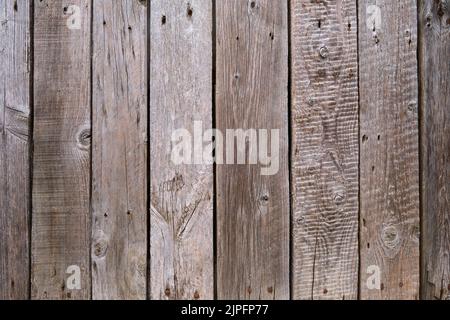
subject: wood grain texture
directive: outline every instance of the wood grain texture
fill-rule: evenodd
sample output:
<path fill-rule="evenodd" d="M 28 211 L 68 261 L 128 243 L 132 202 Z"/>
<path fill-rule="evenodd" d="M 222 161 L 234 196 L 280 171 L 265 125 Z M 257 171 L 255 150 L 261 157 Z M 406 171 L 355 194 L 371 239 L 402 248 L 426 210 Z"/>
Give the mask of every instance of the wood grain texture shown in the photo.
<path fill-rule="evenodd" d="M 146 299 L 147 271 L 147 64 L 147 3 L 134 0 L 126 1 L 104 0 L 93 2 L 93 142 L 92 159 L 92 204 L 93 216 L 91 257 L 92 261 L 92 299 Z"/>
<path fill-rule="evenodd" d="M 171 161 L 172 149 L 174 145 L 171 141 L 172 135 L 176 129 L 185 129 L 194 134 L 194 121 L 202 121 L 203 130 L 212 129 L 212 2 L 199 0 L 181 1 L 156 0 L 151 2 L 151 17 L 150 92 L 151 102 L 150 106 L 151 166 L 151 217 L 150 298 L 155 299 L 210 299 L 214 298 L 213 235 L 213 166 L 200 164 L 194 165 L 185 164 L 177 165 Z"/>
<path fill-rule="evenodd" d="M 288 299 L 290 294 L 289 285 L 289 223 L 290 219 L 289 204 L 288 133 L 288 2 L 267 0 L 254 1 L 238 0 L 216 1 L 216 48 L 217 52 L 216 69 L 216 126 L 225 135 L 227 129 L 258 129 L 279 130 L 279 171 L 273 176 L 263 176 L 261 172 L 262 165 L 218 165 L 216 178 L 217 190 L 217 298 L 222 299 Z"/>
<path fill-rule="evenodd" d="M 360 257 L 361 261 L 360 278 L 360 299 L 419 299 L 419 245 L 420 233 L 419 210 L 418 116 L 417 41 L 417 8 L 415 0 L 403 0 L 395 1 L 387 0 L 367 1 L 359 0 L 360 108 L 360 197 L 361 211 L 360 215 L 361 235 Z M 381 279 L 379 288 L 373 289 L 366 284 L 372 274 L 368 274 L 372 266 L 379 267 Z"/>
<path fill-rule="evenodd" d="M 19 3 L 15 1 L 1 1 L 0 6 L 0 149 L 0 300 L 9 299 L 27 299 L 29 294 L 29 226 L 30 188 L 30 74 L 31 67 L 30 52 L 30 1 L 26 0 Z"/>
<path fill-rule="evenodd" d="M 450 2 L 445 0 L 435 1 L 419 0 L 420 56 L 421 122 L 422 201 L 422 277 L 421 290 L 423 299 L 450 299 L 450 184 L 450 86 L 449 82 L 450 76 Z"/>
<path fill-rule="evenodd" d="M 314 1 L 304 0 L 293 2 L 291 7 L 292 53 L 292 156 L 293 222 L 292 283 L 294 299 L 358 299 L 358 151 L 358 96 L 357 21 L 356 2 L 352 0 Z"/>
<path fill-rule="evenodd" d="M 87 0 L 43 0 L 35 1 L 34 52 L 35 65 L 34 88 L 34 149 L 33 172 L 32 246 L 31 295 L 33 299 L 88 299 L 90 295 L 90 265 L 89 261 L 90 231 L 89 199 L 90 179 L 90 23 L 91 1 Z M 66 284 L 66 279 L 72 274 L 66 274 L 67 268 L 73 265 L 79 267 L 81 272 L 81 290 L 70 290 Z"/>

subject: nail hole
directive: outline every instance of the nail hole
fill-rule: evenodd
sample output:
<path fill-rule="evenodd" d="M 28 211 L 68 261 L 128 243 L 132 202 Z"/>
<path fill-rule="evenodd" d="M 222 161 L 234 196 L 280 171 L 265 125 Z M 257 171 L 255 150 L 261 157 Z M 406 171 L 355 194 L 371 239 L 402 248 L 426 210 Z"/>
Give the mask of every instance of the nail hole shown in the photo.
<path fill-rule="evenodd" d="M 187 15 L 190 17 L 192 17 L 193 13 L 193 9 L 190 7 L 188 7 L 187 11 Z"/>
<path fill-rule="evenodd" d="M 368 141 L 368 136 L 367 135 L 363 135 L 362 140 L 363 144 L 364 143 Z"/>
<path fill-rule="evenodd" d="M 194 293 L 194 299 L 196 300 L 200 299 L 200 296 L 198 291 L 196 290 Z"/>

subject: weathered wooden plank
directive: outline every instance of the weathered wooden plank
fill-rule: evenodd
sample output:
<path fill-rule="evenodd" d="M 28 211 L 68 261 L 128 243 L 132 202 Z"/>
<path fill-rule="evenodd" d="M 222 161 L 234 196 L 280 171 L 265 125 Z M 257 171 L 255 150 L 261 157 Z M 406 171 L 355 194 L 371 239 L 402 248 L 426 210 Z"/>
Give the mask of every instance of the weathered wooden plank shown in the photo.
<path fill-rule="evenodd" d="M 34 56 L 35 62 L 34 91 L 34 132 L 32 238 L 32 289 L 31 296 L 35 299 L 85 299 L 90 297 L 90 270 L 89 255 L 90 223 L 89 209 L 90 159 L 90 25 L 91 0 L 73 0 L 70 4 L 63 0 L 35 1 L 34 22 Z"/>
<path fill-rule="evenodd" d="M 29 295 L 29 219 L 30 197 L 30 74 L 31 67 L 30 52 L 30 0 L 23 1 L 1 1 L 0 6 L 0 148 L 0 299 L 27 299 Z"/>
<path fill-rule="evenodd" d="M 360 198 L 361 212 L 360 257 L 361 261 L 360 278 L 360 291 L 362 299 L 417 299 L 419 295 L 419 247 L 420 229 L 419 206 L 418 117 L 417 40 L 417 7 L 415 0 L 371 0 L 365 1 L 359 0 L 360 106 Z"/>
<path fill-rule="evenodd" d="M 194 135 L 194 122 L 198 120 L 204 131 L 212 127 L 212 2 L 199 0 L 183 1 L 171 1 L 157 0 L 151 2 L 151 18 L 150 91 L 151 103 L 150 107 L 151 163 L 151 243 L 150 294 L 152 299 L 212 299 L 214 295 L 213 236 L 213 165 L 201 164 L 192 165 L 186 164 L 176 165 L 171 159 L 174 144 L 170 140 L 176 129 L 185 129 Z M 195 155 L 201 155 L 196 148 Z"/>
<path fill-rule="evenodd" d="M 147 55 L 147 2 L 104 0 L 93 2 L 93 100 L 92 201 L 93 218 L 91 255 L 92 261 L 92 299 L 146 299 L 147 245 L 147 98 Z"/>
<path fill-rule="evenodd" d="M 248 135 L 243 148 L 237 149 L 240 154 L 247 153 L 245 165 L 218 165 L 216 181 L 217 187 L 217 294 L 219 299 L 288 299 L 290 294 L 289 285 L 289 222 L 288 117 L 288 2 L 267 0 L 250 1 L 242 0 L 224 0 L 216 2 L 216 48 L 217 52 L 216 71 L 216 126 L 225 135 L 227 129 L 267 129 L 272 141 L 259 137 L 259 152 L 264 143 L 268 143 L 273 165 L 279 160 L 279 166 L 273 175 L 263 175 L 262 168 L 269 167 L 258 161 L 258 165 L 249 165 L 251 159 L 250 150 L 254 148 L 254 139 Z M 238 159 L 233 159 L 235 148 L 227 148 L 224 158 L 230 158 L 227 163 L 237 163 Z M 279 144 L 270 147 L 277 137 L 270 130 L 279 130 Z M 232 145 L 234 139 L 229 138 L 226 143 Z"/>
<path fill-rule="evenodd" d="M 292 255 L 293 299 L 358 299 L 358 187 L 359 183 L 358 150 L 358 98 L 357 23 L 356 0 L 316 1 L 302 0 L 293 2 L 291 7 L 292 41 L 292 82 L 292 163 L 293 213 L 293 250 Z"/>
<path fill-rule="evenodd" d="M 421 122 L 422 201 L 422 278 L 421 289 L 423 299 L 450 299 L 450 205 L 449 201 L 450 191 L 450 93 L 450 2 L 442 0 L 438 1 L 419 0 L 420 62 Z"/>

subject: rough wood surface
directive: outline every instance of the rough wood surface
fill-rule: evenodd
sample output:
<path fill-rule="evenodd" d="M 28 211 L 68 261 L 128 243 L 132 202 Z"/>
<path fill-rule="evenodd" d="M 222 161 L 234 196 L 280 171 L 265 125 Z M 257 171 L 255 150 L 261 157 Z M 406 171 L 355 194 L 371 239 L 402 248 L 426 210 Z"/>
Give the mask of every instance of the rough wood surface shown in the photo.
<path fill-rule="evenodd" d="M 292 85 L 292 165 L 293 219 L 292 286 L 294 299 L 357 299 L 358 293 L 358 128 L 358 98 L 357 21 L 356 2 L 351 0 L 323 1 L 314 1 L 305 0 L 293 2 L 291 7 Z"/>
<path fill-rule="evenodd" d="M 85 299 L 90 297 L 90 268 L 89 257 L 90 221 L 89 214 L 90 164 L 90 25 L 91 0 L 73 0 L 70 4 L 63 0 L 35 0 L 34 25 L 34 134 L 32 236 L 32 268 L 31 273 L 32 299 Z M 78 266 L 81 272 L 81 290 L 69 290 L 66 282 L 72 274 L 65 273 L 70 266 Z"/>
<path fill-rule="evenodd" d="M 203 0 L 175 1 L 156 0 L 151 2 L 151 17 L 150 92 L 151 102 L 150 106 L 151 164 L 151 214 L 150 233 L 151 237 L 150 298 L 155 299 L 210 299 L 214 298 L 213 252 L 213 165 L 176 165 L 171 160 L 172 147 L 171 138 L 175 129 L 186 129 L 193 135 L 194 121 L 202 121 L 203 130 L 212 129 L 212 2 Z"/>
<path fill-rule="evenodd" d="M 255 1 L 237 0 L 216 1 L 216 126 L 224 135 L 227 129 L 268 129 L 278 129 L 280 138 L 279 153 L 279 172 L 272 176 L 261 176 L 262 165 L 218 165 L 216 181 L 217 187 L 217 298 L 222 299 L 288 299 L 290 294 L 289 285 L 289 224 L 290 218 L 289 203 L 288 135 L 288 2 L 267 0 Z"/>
<path fill-rule="evenodd" d="M 0 153 L 0 299 L 27 299 L 29 295 L 29 244 L 30 170 L 30 72 L 31 68 L 30 33 L 30 1 L 0 1 L 0 8 Z"/>
<path fill-rule="evenodd" d="M 93 113 L 92 186 L 92 246 L 91 250 L 92 266 L 92 299 L 146 299 L 147 245 L 147 101 L 147 5 L 145 1 L 126 1 L 104 0 L 94 2 L 93 15 Z"/>
<path fill-rule="evenodd" d="M 421 286 L 423 299 L 450 299 L 450 185 L 450 76 L 450 2 L 443 0 L 438 1 L 420 0 L 419 16 L 420 38 L 420 57 L 421 119 L 422 201 L 422 281 Z"/>
<path fill-rule="evenodd" d="M 395 1 L 387 0 L 367 1 L 359 0 L 360 108 L 360 203 L 361 207 L 360 220 L 360 257 L 361 261 L 360 278 L 360 298 L 365 299 L 417 299 L 419 295 L 419 247 L 420 233 L 419 210 L 418 90 L 417 67 L 417 9 L 415 0 L 403 0 Z M 366 285 L 371 278 L 374 268 L 380 268 L 380 284 L 374 287 Z"/>

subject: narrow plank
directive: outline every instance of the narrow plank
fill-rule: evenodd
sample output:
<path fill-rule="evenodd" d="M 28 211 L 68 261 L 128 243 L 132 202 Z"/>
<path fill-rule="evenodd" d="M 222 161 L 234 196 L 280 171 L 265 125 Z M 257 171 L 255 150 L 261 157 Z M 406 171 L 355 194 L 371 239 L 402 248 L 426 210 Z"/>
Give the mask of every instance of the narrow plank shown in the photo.
<path fill-rule="evenodd" d="M 130 1 L 102 0 L 93 2 L 93 104 L 92 198 L 93 222 L 92 233 L 93 241 L 91 250 L 92 266 L 92 299 L 146 299 L 147 243 L 147 69 L 146 59 L 147 37 L 147 2 Z"/>
<path fill-rule="evenodd" d="M 91 5 L 89 0 L 73 0 L 70 5 L 65 0 L 35 1 L 34 22 L 34 58 L 35 63 L 34 92 L 34 147 L 33 170 L 32 246 L 31 295 L 32 299 L 88 299 L 90 295 L 90 270 L 89 255 L 90 223 L 89 209 L 90 159 L 90 20 Z M 77 281 L 77 271 L 80 271 L 80 281 Z"/>
<path fill-rule="evenodd" d="M 248 165 L 250 160 L 249 154 L 245 165 L 218 165 L 216 181 L 217 189 L 217 295 L 219 299 L 288 299 L 290 295 L 289 284 L 289 230 L 290 212 L 289 208 L 288 123 L 288 2 L 267 0 L 225 0 L 216 2 L 216 48 L 217 52 L 216 71 L 216 126 L 225 135 L 227 129 L 267 129 L 271 139 L 276 139 L 270 130 L 279 130 L 279 143 L 278 150 L 270 147 L 272 140 L 268 144 L 272 154 L 279 162 L 279 170 L 273 175 L 262 175 L 261 169 L 268 167 L 260 163 L 256 165 Z M 225 158 L 233 154 L 233 150 L 227 150 Z M 259 147 L 267 142 L 260 138 Z M 280 154 L 276 158 L 276 150 Z M 226 143 L 231 144 L 230 138 Z"/>
<path fill-rule="evenodd" d="M 29 227 L 30 187 L 30 74 L 31 67 L 30 22 L 30 0 L 23 1 L 1 1 L 0 6 L 0 139 L 0 300 L 11 299 L 27 299 L 29 295 Z"/>
<path fill-rule="evenodd" d="M 181 1 L 156 0 L 151 2 L 151 19 L 150 90 L 151 104 L 150 108 L 151 162 L 151 239 L 150 298 L 155 299 L 210 299 L 214 298 L 213 231 L 213 165 L 200 164 L 192 165 L 186 164 L 176 165 L 171 159 L 173 144 L 170 139 L 176 129 L 185 129 L 194 135 L 194 122 L 199 121 L 205 130 L 212 128 L 212 2 L 199 0 Z"/>
<path fill-rule="evenodd" d="M 417 11 L 416 1 L 408 0 L 393 1 L 389 0 L 365 1 L 360 0 L 359 4 L 360 106 L 360 200 L 361 210 L 360 257 L 361 261 L 360 278 L 360 298 L 365 299 L 419 299 L 419 250 L 420 228 L 419 207 L 418 116 Z"/>
<path fill-rule="evenodd" d="M 359 184 L 358 149 L 359 145 L 358 118 L 358 68 L 357 45 L 357 17 L 356 0 L 321 1 L 301 0 L 292 3 L 291 12 L 292 36 L 292 75 L 292 148 L 293 228 L 292 277 L 293 299 L 358 299 L 358 217 L 359 207 L 358 198 Z"/>
<path fill-rule="evenodd" d="M 450 161 L 450 86 L 448 82 L 450 78 L 450 7 L 448 1 L 431 1 L 419 0 L 420 56 L 421 128 L 422 194 L 422 219 L 422 280 L 421 287 L 423 299 L 450 299 L 450 205 L 449 201 Z"/>

